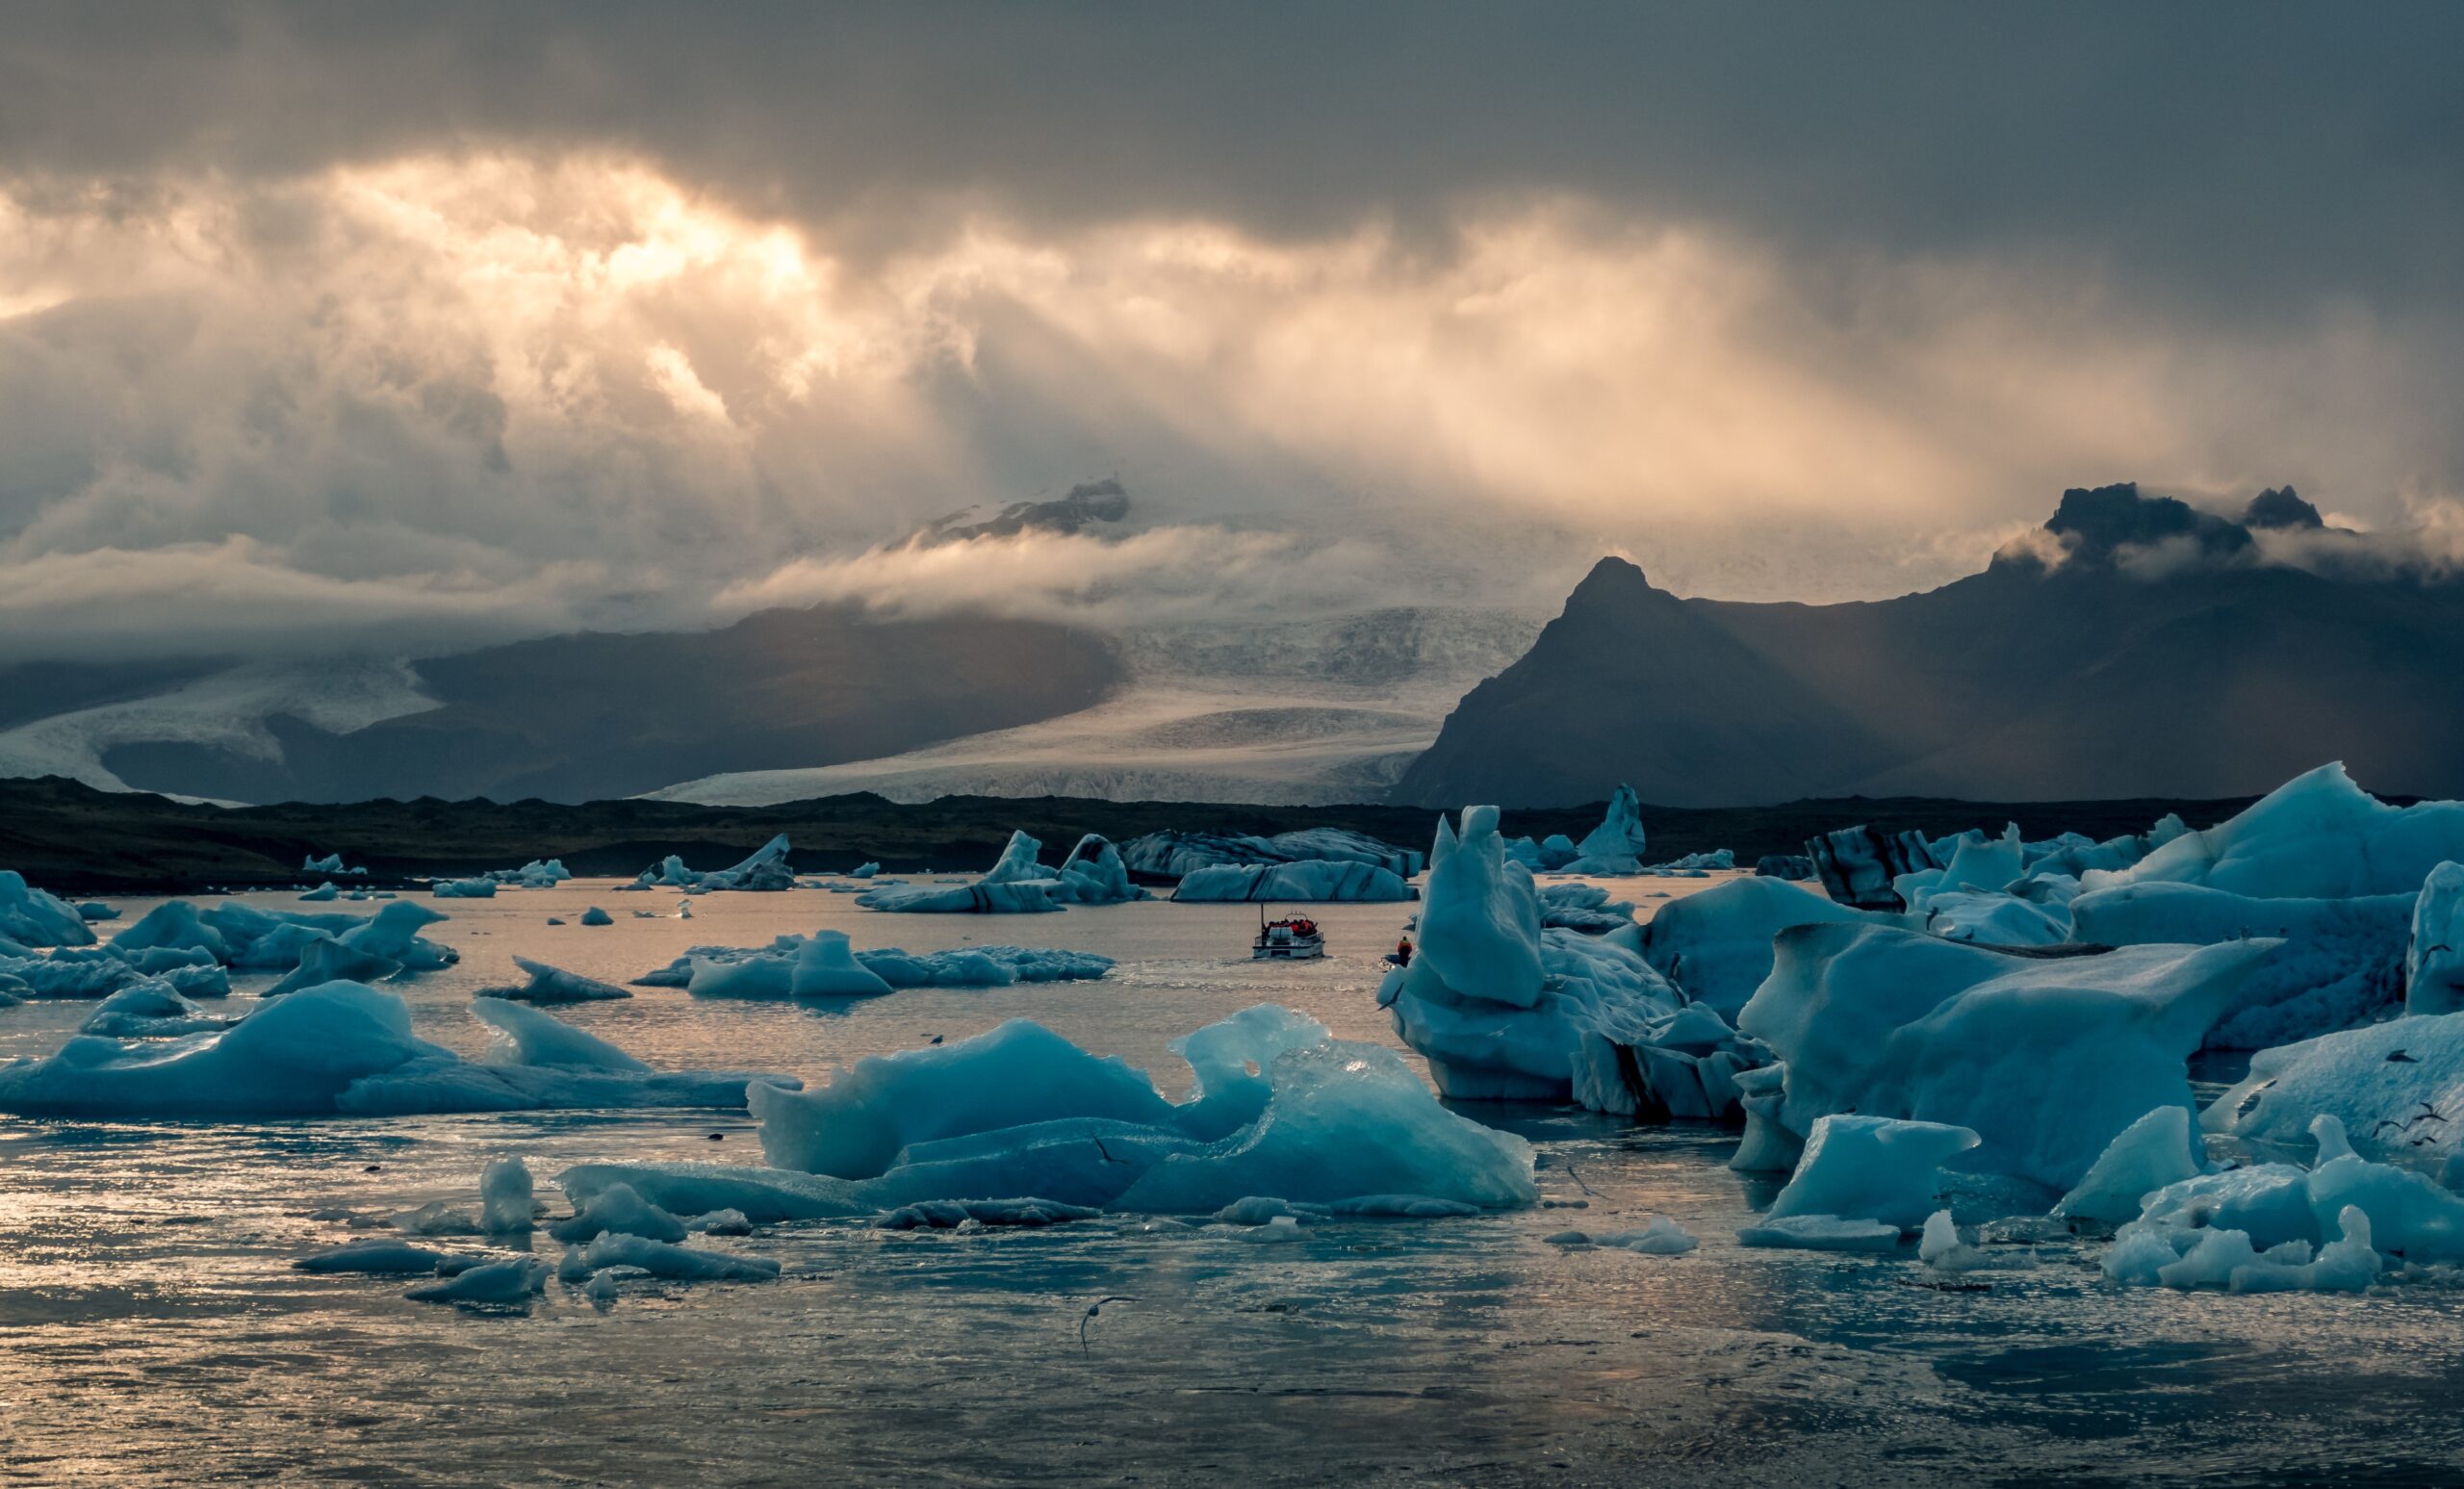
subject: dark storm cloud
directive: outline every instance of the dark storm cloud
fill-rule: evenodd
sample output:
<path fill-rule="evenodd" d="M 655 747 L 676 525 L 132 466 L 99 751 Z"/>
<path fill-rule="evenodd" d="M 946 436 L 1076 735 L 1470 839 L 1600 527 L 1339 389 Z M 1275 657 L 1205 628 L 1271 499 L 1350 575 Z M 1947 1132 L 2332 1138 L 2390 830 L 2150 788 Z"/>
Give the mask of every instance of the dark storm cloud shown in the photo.
<path fill-rule="evenodd" d="M 764 207 L 890 233 L 914 229 L 918 203 L 956 194 L 1039 219 L 1190 211 L 1272 231 L 1320 232 L 1378 209 L 1428 225 L 1464 195 L 1560 189 L 1802 243 L 1868 244 L 1892 254 L 2056 247 L 2090 251 L 2184 296 L 2239 295 L 2254 317 L 2330 293 L 2387 306 L 2456 296 L 2464 239 L 2464 8 L 2448 5 L 1817 4 L 859 5 L 16 6 L 0 55 L 0 162 L 21 171 L 122 171 L 166 166 L 280 172 L 479 139 L 620 143 Z"/>

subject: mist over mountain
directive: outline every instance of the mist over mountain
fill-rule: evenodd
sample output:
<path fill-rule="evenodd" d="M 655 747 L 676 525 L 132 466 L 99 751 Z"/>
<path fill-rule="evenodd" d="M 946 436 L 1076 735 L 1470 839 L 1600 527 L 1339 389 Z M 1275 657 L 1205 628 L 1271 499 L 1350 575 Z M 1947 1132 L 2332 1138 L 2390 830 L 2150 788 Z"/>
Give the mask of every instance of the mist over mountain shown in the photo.
<path fill-rule="evenodd" d="M 2452 684 L 2464 660 L 2464 589 L 2443 566 L 2329 526 L 2290 488 L 2265 493 L 2237 520 L 2122 485 L 2068 491 L 2044 527 L 2000 552 L 1985 572 L 1931 591 L 1886 601 L 1822 605 L 1682 600 L 1656 587 L 1630 562 L 1602 559 L 1522 659 L 1471 691 L 1397 787 L 1399 799 L 1428 805 L 1478 800 L 1539 806 L 1596 800 L 1630 781 L 1645 800 L 1689 806 L 1735 805 L 1850 793 L 2025 799 L 2230 795 L 2259 791 L 2323 759 L 2340 758 L 2376 791 L 2464 794 L 2464 697 Z"/>

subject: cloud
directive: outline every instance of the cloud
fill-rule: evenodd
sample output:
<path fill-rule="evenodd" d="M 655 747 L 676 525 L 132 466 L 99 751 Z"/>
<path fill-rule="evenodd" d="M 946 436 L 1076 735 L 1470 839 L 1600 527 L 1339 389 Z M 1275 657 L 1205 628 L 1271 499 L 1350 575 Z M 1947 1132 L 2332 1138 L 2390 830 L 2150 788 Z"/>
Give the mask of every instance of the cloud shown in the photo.
<path fill-rule="evenodd" d="M 57 655 L 242 648 L 422 650 L 569 628 L 713 624 L 750 604 L 841 597 L 918 608 L 959 601 L 1098 619 L 1435 597 L 1549 604 L 1598 552 L 1621 548 L 1681 591 L 1741 598 L 1874 597 L 1956 578 L 2067 485 L 2132 477 L 2228 492 L 2289 479 L 2335 506 L 2400 522 L 2396 493 L 2464 482 L 2448 400 L 2464 337 L 2434 317 L 2394 321 L 2344 300 L 2247 323 L 2138 296 L 2092 253 L 1809 252 L 1788 237 L 1573 189 L 1460 194 L 1410 214 L 1366 202 L 1306 233 L 1192 211 L 1022 212 L 958 193 L 887 242 L 859 221 L 706 187 L 658 151 L 545 139 L 396 153 L 392 136 L 361 141 L 381 158 L 302 163 L 270 149 L 231 169 L 164 150 L 140 173 L 35 172 L 0 184 L 0 574 L 13 648 Z M 1124 543 L 983 549 L 935 564 L 878 546 L 952 508 L 1046 495 L 1116 471 L 1153 530 Z"/>

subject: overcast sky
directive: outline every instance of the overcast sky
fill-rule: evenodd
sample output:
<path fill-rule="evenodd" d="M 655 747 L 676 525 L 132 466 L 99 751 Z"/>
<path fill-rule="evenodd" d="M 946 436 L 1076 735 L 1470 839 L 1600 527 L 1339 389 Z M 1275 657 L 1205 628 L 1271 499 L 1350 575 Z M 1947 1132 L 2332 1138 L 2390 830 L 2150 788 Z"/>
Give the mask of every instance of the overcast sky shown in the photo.
<path fill-rule="evenodd" d="M 0 35 L 0 650 L 13 655 L 445 645 L 581 625 L 703 624 L 756 603 L 847 594 L 921 606 L 986 590 L 1030 608 L 1204 615 L 1397 586 L 1431 597 L 1545 604 L 1599 552 L 1626 552 L 1681 593 L 1812 600 L 1897 593 L 1964 574 L 2070 486 L 2131 478 L 2221 506 L 2283 481 L 2359 524 L 2456 533 L 2464 480 L 2464 6 L 1857 5 L 626 6 L 13 6 Z M 1126 552 L 1051 540 L 938 570 L 865 550 L 952 508 L 1044 496 L 1112 474 L 1133 492 L 1145 536 Z"/>

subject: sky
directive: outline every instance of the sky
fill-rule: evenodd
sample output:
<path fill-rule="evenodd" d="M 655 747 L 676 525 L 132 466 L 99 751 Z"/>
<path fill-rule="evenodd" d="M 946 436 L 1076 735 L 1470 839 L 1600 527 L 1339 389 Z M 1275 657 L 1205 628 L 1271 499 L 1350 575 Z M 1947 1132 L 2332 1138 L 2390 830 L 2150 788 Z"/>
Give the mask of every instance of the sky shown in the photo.
<path fill-rule="evenodd" d="M 2047 515 L 2064 487 L 2130 479 L 2222 509 L 2284 482 L 2354 526 L 2464 534 L 2464 7 L 2046 4 L 592 5 L 15 5 L 0 37 L 0 658 L 442 649 L 583 627 L 707 626 L 762 604 L 855 598 L 908 611 L 969 604 L 1111 621 L 1262 613 L 1404 599 L 1547 606 L 1602 552 L 1625 553 L 1678 592 L 1747 599 L 1874 598 L 1948 581 Z M 917 524 L 962 507 L 1048 497 L 1108 475 L 1134 495 L 1131 538 L 1034 536 L 938 558 L 895 546 Z"/>

